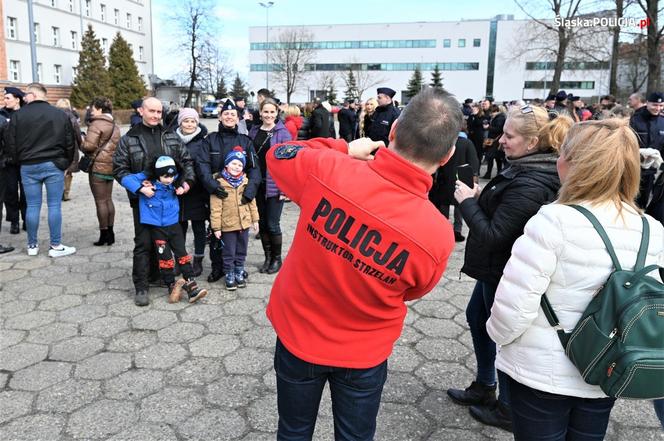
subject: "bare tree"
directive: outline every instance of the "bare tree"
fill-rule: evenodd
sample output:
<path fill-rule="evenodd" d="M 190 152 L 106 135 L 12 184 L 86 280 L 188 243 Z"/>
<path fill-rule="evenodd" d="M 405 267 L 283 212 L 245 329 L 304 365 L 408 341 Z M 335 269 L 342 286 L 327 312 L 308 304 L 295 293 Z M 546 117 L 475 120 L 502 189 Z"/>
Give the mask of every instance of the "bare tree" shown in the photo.
<path fill-rule="evenodd" d="M 231 73 L 226 61 L 226 55 L 214 44 L 207 43 L 204 46 L 201 59 L 199 80 L 197 84 L 204 90 L 211 93 L 215 93 L 220 84 L 224 83 Z"/>
<path fill-rule="evenodd" d="M 276 81 L 282 85 L 286 93 L 286 99 L 290 104 L 290 98 L 306 75 L 305 64 L 309 63 L 315 59 L 316 51 L 313 47 L 313 34 L 309 31 L 302 28 L 286 29 L 279 35 L 274 49 L 269 52 L 269 57 L 272 64 L 272 76 Z"/>
<path fill-rule="evenodd" d="M 648 21 L 647 26 L 647 50 L 648 68 L 647 91 L 656 91 L 661 90 L 661 47 L 664 40 L 664 24 L 660 25 L 658 21 L 658 17 L 664 10 L 664 5 L 660 7 L 659 0 L 638 0 L 638 4 L 645 13 Z"/>
<path fill-rule="evenodd" d="M 609 80 L 609 93 L 613 95 L 618 95 L 617 73 L 618 71 L 620 28 L 617 24 L 612 29 L 612 49 L 610 69 Z M 619 21 L 624 15 L 624 0 L 615 0 L 616 12 L 616 17 Z"/>
<path fill-rule="evenodd" d="M 648 76 L 647 43 L 646 38 L 637 38 L 631 43 L 624 43 L 620 45 L 619 52 L 619 76 L 622 84 L 628 84 L 628 89 L 625 95 L 640 91 L 647 80 Z"/>
<path fill-rule="evenodd" d="M 386 81 L 386 79 L 378 74 L 379 71 L 368 70 L 366 65 L 358 63 L 356 59 L 352 59 L 348 63 L 349 68 L 347 72 L 352 72 L 354 81 L 355 84 L 349 84 L 349 75 L 344 75 L 343 78 L 344 83 L 347 88 L 354 86 L 354 89 L 360 99 L 365 91 L 373 87 Z"/>

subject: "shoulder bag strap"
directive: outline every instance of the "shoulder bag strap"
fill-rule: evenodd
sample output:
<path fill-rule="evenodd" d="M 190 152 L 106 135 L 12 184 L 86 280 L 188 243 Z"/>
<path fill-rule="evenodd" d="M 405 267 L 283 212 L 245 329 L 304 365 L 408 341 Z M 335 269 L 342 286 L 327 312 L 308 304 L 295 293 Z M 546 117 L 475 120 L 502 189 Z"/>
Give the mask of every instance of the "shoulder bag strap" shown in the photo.
<path fill-rule="evenodd" d="M 638 271 L 644 268 L 648 249 L 649 245 L 649 237 L 650 233 L 649 228 L 649 223 L 645 216 L 641 216 L 643 227 L 642 232 L 642 236 L 637 258 L 634 269 L 634 271 Z"/>
<path fill-rule="evenodd" d="M 578 205 L 569 205 L 578 211 L 586 217 L 591 223 L 603 241 L 607 251 L 611 258 L 612 262 L 614 266 L 616 271 L 621 271 L 622 269 L 609 238 L 604 229 L 600 223 L 597 219 L 590 211 L 583 207 Z"/>

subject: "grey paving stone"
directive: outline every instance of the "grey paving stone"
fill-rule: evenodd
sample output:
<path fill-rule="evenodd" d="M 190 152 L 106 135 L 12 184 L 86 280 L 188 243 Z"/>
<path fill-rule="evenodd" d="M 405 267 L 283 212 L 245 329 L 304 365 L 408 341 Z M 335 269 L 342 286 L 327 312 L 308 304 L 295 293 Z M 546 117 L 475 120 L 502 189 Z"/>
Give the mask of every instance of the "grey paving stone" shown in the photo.
<path fill-rule="evenodd" d="M 426 393 L 426 388 L 420 379 L 411 374 L 395 372 L 389 372 L 386 383 L 384 387 L 382 398 L 382 402 L 406 403 L 411 404 L 415 403 Z"/>
<path fill-rule="evenodd" d="M 270 390 L 276 392 L 276 377 L 275 373 L 273 369 L 271 369 L 266 372 L 262 377 L 262 381 L 265 386 Z"/>
<path fill-rule="evenodd" d="M 240 440 L 243 441 L 274 441 L 275 435 L 271 433 L 260 432 L 256 431 L 251 431 Z"/>
<path fill-rule="evenodd" d="M 217 305 L 195 304 L 180 313 L 180 320 L 187 322 L 196 322 L 207 323 L 224 314 L 223 308 Z"/>
<path fill-rule="evenodd" d="M 247 299 L 242 299 L 234 300 L 229 302 L 224 305 L 224 311 L 225 315 L 229 315 L 250 314 L 265 310 L 266 304 L 264 300 L 260 299 L 249 298 Z"/>
<path fill-rule="evenodd" d="M 102 317 L 106 314 L 106 307 L 101 305 L 80 305 L 60 312 L 59 317 L 61 321 L 80 324 Z"/>
<path fill-rule="evenodd" d="M 80 305 L 83 301 L 81 296 L 73 295 L 61 295 L 63 296 L 54 297 L 44 300 L 39 304 L 38 308 L 39 310 L 54 311 L 61 311 L 73 307 Z"/>
<path fill-rule="evenodd" d="M 29 272 L 25 270 L 13 269 L 8 269 L 0 272 L 0 282 L 6 282 L 18 279 L 24 278 Z"/>
<path fill-rule="evenodd" d="M 52 275 L 46 275 L 44 278 L 52 284 L 56 286 L 60 286 L 67 287 L 73 285 L 84 283 L 88 281 L 86 274 L 76 273 L 70 273 L 62 274 L 62 270 L 55 268 L 57 272 Z M 40 278 L 42 276 L 35 276 Z M 33 271 L 33 277 L 35 271 Z"/>
<path fill-rule="evenodd" d="M 168 369 L 177 364 L 185 358 L 187 354 L 184 348 L 177 344 L 159 343 L 148 347 L 136 353 L 135 358 L 135 364 L 137 368 L 158 369 Z"/>
<path fill-rule="evenodd" d="M 448 397 L 445 390 L 429 390 L 426 395 L 420 402 L 418 406 L 421 411 L 432 420 L 441 422 L 444 427 L 451 428 L 468 429 L 479 432 L 483 426 L 471 417 L 466 406 L 455 405 Z"/>
<path fill-rule="evenodd" d="M 227 356 L 224 361 L 224 365 L 228 373 L 233 374 L 241 374 L 258 375 L 273 367 L 273 354 L 269 352 L 248 348 L 240 348 L 239 350 Z"/>
<path fill-rule="evenodd" d="M 199 412 L 204 407 L 201 397 L 193 391 L 189 389 L 165 388 L 159 392 L 143 399 L 140 405 L 140 410 L 141 420 L 152 422 L 162 422 L 170 424 L 176 424 Z"/>
<path fill-rule="evenodd" d="M 432 434 L 427 438 L 431 441 L 444 441 L 453 440 L 476 441 L 482 441 L 487 439 L 479 433 L 468 430 L 449 428 L 443 427 Z"/>
<path fill-rule="evenodd" d="M 278 414 L 273 410 L 277 409 L 277 398 L 276 394 L 271 393 L 262 396 L 250 404 L 247 410 L 247 417 L 251 428 L 259 431 L 268 432 L 275 432 L 278 424 Z"/>
<path fill-rule="evenodd" d="M 25 337 L 27 333 L 25 331 L 15 330 L 3 330 L 3 332 L 0 332 L 0 350 L 4 349 L 17 344 L 21 342 Z"/>
<path fill-rule="evenodd" d="M 251 319 L 246 316 L 238 315 L 236 316 L 226 316 L 220 317 L 206 324 L 209 332 L 220 334 L 234 334 L 238 335 L 256 327 Z"/>
<path fill-rule="evenodd" d="M 394 345 L 393 351 L 388 360 L 389 369 L 400 372 L 411 372 L 419 366 L 423 361 L 425 359 L 410 347 L 401 345 Z"/>
<path fill-rule="evenodd" d="M 13 419 L 29 413 L 34 396 L 33 394 L 27 392 L 17 391 L 2 391 L 0 394 L 0 424 L 4 423 Z"/>
<path fill-rule="evenodd" d="M 86 281 L 82 281 L 80 282 L 67 284 L 65 291 L 68 294 L 83 295 L 87 295 L 93 293 L 101 292 L 106 289 L 106 285 L 104 282 Z"/>
<path fill-rule="evenodd" d="M 102 253 L 98 253 L 91 258 L 92 262 L 112 262 L 126 259 L 125 253 L 121 252 L 106 252 Z M 94 249 L 90 249 L 88 250 L 95 251 Z M 105 250 L 100 250 L 103 251 Z"/>
<path fill-rule="evenodd" d="M 420 318 L 414 325 L 414 327 L 424 334 L 431 337 L 454 338 L 461 334 L 464 330 L 463 328 L 455 323 L 445 319 L 429 318 Z"/>
<path fill-rule="evenodd" d="M 124 277 L 116 279 L 109 282 L 107 282 L 107 286 L 111 289 L 120 291 L 124 291 L 131 294 L 133 297 L 134 291 L 134 287 L 130 277 Z M 154 290 L 157 290 L 154 287 L 152 292 L 154 295 Z M 131 273 L 131 271 L 128 272 Z"/>
<path fill-rule="evenodd" d="M 222 361 L 217 358 L 195 357 L 178 364 L 168 371 L 165 376 L 165 382 L 172 386 L 181 386 L 183 387 L 198 386 L 210 383 L 215 380 L 221 375 Z"/>
<path fill-rule="evenodd" d="M 111 337 L 121 332 L 129 329 L 128 319 L 123 317 L 119 317 L 105 316 L 83 324 L 81 328 L 81 334 L 103 338 Z"/>
<path fill-rule="evenodd" d="M 411 405 L 388 403 L 383 403 L 378 414 L 376 436 L 377 439 L 393 439 L 398 440 L 421 439 L 430 431 L 431 423 L 422 414 L 418 409 Z"/>
<path fill-rule="evenodd" d="M 29 330 L 37 328 L 53 322 L 56 317 L 56 313 L 47 311 L 34 311 L 29 313 L 14 316 L 5 320 L 4 327 L 10 329 Z"/>
<path fill-rule="evenodd" d="M 6 387 L 7 381 L 9 377 L 8 374 L 2 373 L 0 373 L 0 389 L 4 389 Z"/>
<path fill-rule="evenodd" d="M 131 427 L 138 419 L 138 415 L 134 403 L 127 401 L 121 401 L 101 400 L 80 409 L 71 414 L 66 430 L 69 435 L 76 439 L 102 438 L 117 433 L 127 427 Z"/>
<path fill-rule="evenodd" d="M 190 343 L 189 347 L 193 356 L 213 357 L 223 357 L 236 350 L 240 345 L 240 340 L 234 336 L 213 334 L 209 334 Z"/>
<path fill-rule="evenodd" d="M 413 309 L 417 311 L 422 317 L 438 318 L 447 319 L 454 317 L 460 310 L 446 301 L 430 300 L 425 297 L 424 299 L 413 306 Z"/>
<path fill-rule="evenodd" d="M 113 290 L 108 289 L 85 296 L 85 303 L 93 305 L 114 305 L 123 301 L 127 300 L 127 293 L 123 291 Z"/>
<path fill-rule="evenodd" d="M 401 335 L 397 342 L 397 344 L 408 346 L 412 346 L 415 342 L 416 343 L 425 336 L 412 327 L 404 327 Z"/>
<path fill-rule="evenodd" d="M 156 392 L 163 387 L 163 374 L 159 371 L 142 369 L 131 370 L 120 375 L 118 377 L 107 380 L 104 384 L 105 397 L 112 399 L 121 399 L 130 400 L 139 399 Z"/>
<path fill-rule="evenodd" d="M 610 440 L 607 436 L 607 441 L 637 440 L 640 441 L 661 441 L 664 437 L 664 431 L 660 428 L 639 428 L 625 427 L 619 429 L 617 433 Z"/>
<path fill-rule="evenodd" d="M 101 387 L 99 382 L 95 381 L 70 379 L 60 383 L 40 392 L 36 400 L 36 409 L 47 412 L 70 413 L 77 409 L 94 401 L 101 395 Z"/>
<path fill-rule="evenodd" d="M 22 300 L 31 301 L 40 301 L 57 296 L 61 295 L 63 291 L 63 288 L 58 286 L 49 286 L 35 283 L 35 281 L 30 279 L 25 279 L 28 283 L 32 282 L 32 284 L 29 288 L 21 289 L 18 297 Z"/>
<path fill-rule="evenodd" d="M 40 268 L 44 267 L 48 265 L 48 261 L 41 259 L 28 259 L 30 260 L 19 261 L 21 262 L 16 262 L 11 266 L 15 269 L 31 270 Z"/>
<path fill-rule="evenodd" d="M 93 281 L 98 281 L 105 282 L 113 280 L 125 276 L 126 274 L 125 270 L 120 268 L 110 268 L 103 271 L 96 271 L 90 272 L 88 276 L 88 280 Z"/>
<path fill-rule="evenodd" d="M 657 428 L 661 428 L 660 424 L 654 413 L 651 401 L 642 400 L 638 401 L 626 400 L 617 400 L 611 412 L 611 416 L 614 421 L 626 427 L 638 427 L 643 428 L 648 427 Z"/>
<path fill-rule="evenodd" d="M 20 300 L 15 300 L 3 304 L 0 310 L 0 317 L 5 318 L 27 313 L 33 311 L 36 306 L 36 302 L 32 301 Z"/>
<path fill-rule="evenodd" d="M 115 336 L 107 346 L 107 350 L 113 352 L 135 352 L 154 344 L 157 340 L 157 336 L 155 332 L 151 331 L 127 331 L 129 332 L 124 332 Z"/>
<path fill-rule="evenodd" d="M 0 370 L 16 371 L 41 361 L 46 358 L 48 351 L 48 346 L 29 343 L 20 343 L 0 351 Z"/>
<path fill-rule="evenodd" d="M 196 414 L 179 426 L 179 431 L 187 440 L 198 440 L 202 441 L 213 440 L 232 440 L 244 434 L 247 428 L 247 424 L 242 416 L 237 412 L 233 410 L 206 409 L 200 413 Z"/>
<path fill-rule="evenodd" d="M 144 313 L 146 311 L 142 308 L 140 308 L 135 305 L 133 300 L 134 294 L 133 290 L 130 292 L 125 292 L 126 300 L 122 302 L 114 304 L 108 306 L 109 315 L 120 316 L 133 317 Z"/>
<path fill-rule="evenodd" d="M 79 361 L 89 357 L 103 350 L 104 344 L 103 340 L 92 337 L 73 337 L 55 344 L 51 349 L 49 358 L 52 360 L 67 361 Z"/>
<path fill-rule="evenodd" d="M 452 339 L 432 338 L 426 338 L 419 341 L 415 346 L 416 350 L 428 359 L 433 360 L 460 361 L 473 354 L 471 350 L 457 341 Z"/>
<path fill-rule="evenodd" d="M 276 335 L 274 331 L 271 327 L 257 327 L 242 334 L 241 339 L 243 347 L 270 349 L 274 349 L 276 342 Z"/>
<path fill-rule="evenodd" d="M 10 387 L 17 390 L 38 391 L 46 388 L 63 381 L 69 379 L 73 366 L 68 363 L 45 361 L 26 368 L 14 373 L 10 383 Z"/>
<path fill-rule="evenodd" d="M 264 310 L 255 313 L 251 315 L 251 318 L 255 325 L 260 326 L 267 327 L 271 327 L 271 324 L 268 319 Z"/>
<path fill-rule="evenodd" d="M 201 324 L 181 322 L 179 322 L 162 329 L 157 332 L 158 339 L 163 342 L 170 343 L 184 343 L 201 337 L 205 331 L 205 327 Z"/>
<path fill-rule="evenodd" d="M 426 362 L 414 372 L 429 388 L 445 390 L 449 388 L 464 388 L 468 386 L 472 380 L 472 373 L 462 365 L 456 363 L 442 362 Z"/>
<path fill-rule="evenodd" d="M 61 439 L 61 433 L 65 425 L 65 419 L 63 415 L 47 414 L 36 414 L 23 417 L 8 424 L 0 427 L 0 438 L 4 441 L 55 441 Z"/>
<path fill-rule="evenodd" d="M 70 272 L 74 273 L 91 274 L 108 270 L 108 263 L 91 262 L 88 257 L 79 256 L 83 261 L 80 265 L 72 264 L 70 267 Z"/>
<path fill-rule="evenodd" d="M 55 322 L 50 324 L 30 331 L 26 339 L 29 342 L 49 344 L 71 337 L 78 335 L 78 327 L 76 324 L 57 322 Z"/>
<path fill-rule="evenodd" d="M 146 424 L 140 423 L 137 425 L 129 428 L 109 438 L 108 441 L 179 441 L 174 431 L 166 424 Z"/>
<path fill-rule="evenodd" d="M 152 310 L 136 316 L 132 318 L 132 328 L 139 330 L 159 330 L 177 322 L 177 318 L 174 312 L 160 311 L 156 311 Z"/>
<path fill-rule="evenodd" d="M 208 386 L 206 398 L 209 402 L 223 407 L 236 408 L 248 405 L 255 397 L 259 396 L 259 392 L 262 386 L 260 381 L 254 377 L 243 375 L 230 375 L 219 380 Z"/>
<path fill-rule="evenodd" d="M 75 374 L 77 378 L 92 379 L 98 380 L 111 378 L 131 368 L 131 355 L 124 353 L 116 353 L 104 352 L 86 359 L 77 365 Z"/>

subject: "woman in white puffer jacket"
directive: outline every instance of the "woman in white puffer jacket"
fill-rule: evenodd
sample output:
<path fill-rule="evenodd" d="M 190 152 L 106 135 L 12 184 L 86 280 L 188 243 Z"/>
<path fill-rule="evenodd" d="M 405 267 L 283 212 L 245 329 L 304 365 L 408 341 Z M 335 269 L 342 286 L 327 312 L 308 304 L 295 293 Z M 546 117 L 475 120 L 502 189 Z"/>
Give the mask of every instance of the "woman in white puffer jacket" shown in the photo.
<path fill-rule="evenodd" d="M 513 424 L 515 440 L 603 439 L 614 399 L 606 397 L 599 387 L 585 383 L 579 372 L 567 357 L 555 331 L 549 324 L 540 306 L 541 295 L 545 292 L 564 329 L 568 332 L 573 329 L 592 298 L 608 278 L 613 269 L 610 257 L 600 237 L 591 224 L 582 214 L 567 205 L 576 204 L 585 207 L 596 216 L 606 231 L 623 268 L 633 269 L 641 239 L 642 226 L 641 213 L 634 201 L 638 193 L 640 171 L 638 141 L 626 122 L 614 119 L 575 124 L 569 131 L 560 151 L 558 170 L 562 184 L 559 200 L 544 207 L 526 224 L 523 236 L 517 240 L 497 290 L 487 327 L 488 334 L 500 347 L 495 367 L 509 376 Z M 664 265 L 664 227 L 657 221 L 646 215 L 650 228 L 650 240 L 645 264 Z M 654 271 L 651 276 L 660 278 Z"/>

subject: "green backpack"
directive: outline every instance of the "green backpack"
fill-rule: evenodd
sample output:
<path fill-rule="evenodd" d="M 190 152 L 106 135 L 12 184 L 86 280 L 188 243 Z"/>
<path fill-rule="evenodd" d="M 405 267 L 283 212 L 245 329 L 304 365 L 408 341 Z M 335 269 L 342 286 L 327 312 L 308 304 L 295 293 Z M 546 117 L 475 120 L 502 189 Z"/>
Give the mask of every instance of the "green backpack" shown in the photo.
<path fill-rule="evenodd" d="M 572 332 L 565 333 L 545 294 L 541 299 L 541 306 L 548 321 L 557 332 L 566 354 L 579 371 L 587 383 L 599 386 L 606 395 L 618 398 L 654 399 L 664 397 L 664 284 L 647 274 L 658 269 L 664 278 L 664 271 L 657 265 L 644 266 L 649 243 L 649 223 L 643 215 L 643 233 L 634 270 L 622 269 L 607 234 L 593 214 L 581 206 L 571 206 L 587 217 L 602 239 L 611 258 L 615 269 L 591 301 Z"/>

